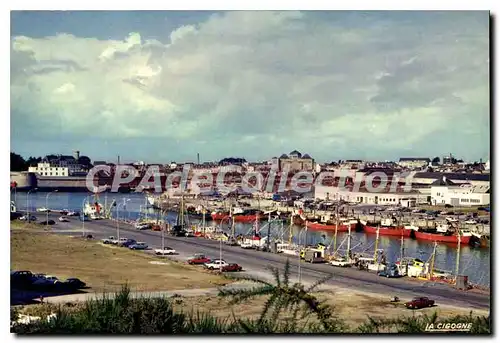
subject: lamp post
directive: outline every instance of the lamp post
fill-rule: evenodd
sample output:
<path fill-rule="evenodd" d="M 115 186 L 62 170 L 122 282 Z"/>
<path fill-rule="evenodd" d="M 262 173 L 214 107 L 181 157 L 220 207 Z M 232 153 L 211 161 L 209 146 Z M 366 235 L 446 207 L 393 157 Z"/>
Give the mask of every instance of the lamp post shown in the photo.
<path fill-rule="evenodd" d="M 304 233 L 307 234 L 307 228 L 308 230 L 307 222 L 306 220 L 305 227 L 299 233 L 298 238 L 299 252 L 298 257 L 299 255 L 298 273 L 298 281 L 300 284 L 301 280 L 301 259 L 300 242 L 300 237 L 302 233 L 302 232 L 306 232 Z"/>
<path fill-rule="evenodd" d="M 37 190 L 37 188 L 34 188 L 28 191 L 26 200 L 27 202 L 27 207 L 26 211 L 27 209 L 28 222 L 30 222 L 30 217 L 29 200 L 29 196 L 31 192 Z"/>
<path fill-rule="evenodd" d="M 48 225 L 48 216 L 49 212 L 48 205 L 48 199 L 50 194 L 56 192 L 58 192 L 58 190 L 54 190 L 53 192 L 49 192 L 46 196 L 46 207 L 45 205 L 46 213 L 46 225 Z"/>
<path fill-rule="evenodd" d="M 82 210 L 81 214 L 82 222 L 82 236 L 85 237 L 85 225 L 84 227 L 85 220 L 85 216 L 84 207 L 85 203 L 87 200 L 89 196 L 87 196 L 83 199 L 82 204 Z"/>

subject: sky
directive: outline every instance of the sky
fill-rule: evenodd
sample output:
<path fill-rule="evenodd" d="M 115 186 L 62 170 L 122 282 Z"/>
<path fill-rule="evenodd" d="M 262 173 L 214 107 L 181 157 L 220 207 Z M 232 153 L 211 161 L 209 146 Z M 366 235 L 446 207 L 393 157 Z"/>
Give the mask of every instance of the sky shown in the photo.
<path fill-rule="evenodd" d="M 171 161 L 195 161 L 198 152 L 202 161 L 212 161 L 231 156 L 243 157 L 250 161 L 263 161 L 296 149 L 322 162 L 341 159 L 396 160 L 402 157 L 431 157 L 452 154 L 469 161 L 488 158 L 490 142 L 489 77 L 489 12 L 450 12 L 237 11 L 227 12 L 189 11 L 61 11 L 57 12 L 11 11 L 11 88 L 11 150 L 24 156 L 41 156 L 52 153 L 69 154 L 75 149 L 95 160 L 141 161 L 166 164 Z"/>

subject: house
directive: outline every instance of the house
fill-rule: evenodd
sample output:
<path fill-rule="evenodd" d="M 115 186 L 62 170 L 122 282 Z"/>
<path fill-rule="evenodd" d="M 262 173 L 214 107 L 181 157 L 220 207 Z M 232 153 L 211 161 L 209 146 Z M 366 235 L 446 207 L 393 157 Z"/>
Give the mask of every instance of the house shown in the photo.
<path fill-rule="evenodd" d="M 421 168 L 428 166 L 431 162 L 430 158 L 424 158 L 420 157 L 414 158 L 415 157 L 410 157 L 408 158 L 404 157 L 400 159 L 398 164 L 403 167 L 412 169 Z"/>
<path fill-rule="evenodd" d="M 426 185 L 430 185 L 437 180 L 441 179 L 444 177 L 449 180 L 456 184 L 469 183 L 475 185 L 489 186 L 490 182 L 490 174 L 488 173 L 481 174 L 469 173 L 452 173 L 430 172 L 417 172 L 413 177 L 413 183 L 418 184 Z"/>
<path fill-rule="evenodd" d="M 283 154 L 279 157 L 278 162 L 279 171 L 287 169 L 291 172 L 307 171 L 311 171 L 311 172 L 315 170 L 315 166 L 314 159 L 307 154 L 302 155 L 299 151 L 295 150 L 287 154 Z"/>

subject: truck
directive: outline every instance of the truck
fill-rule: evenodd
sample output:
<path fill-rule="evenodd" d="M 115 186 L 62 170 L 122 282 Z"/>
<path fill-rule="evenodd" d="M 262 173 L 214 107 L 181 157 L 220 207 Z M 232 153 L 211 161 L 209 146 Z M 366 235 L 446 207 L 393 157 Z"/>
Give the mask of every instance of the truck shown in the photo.
<path fill-rule="evenodd" d="M 304 259 L 306 262 L 315 263 L 321 263 L 325 262 L 325 260 L 323 256 L 323 252 L 319 250 L 306 250 L 304 255 Z"/>

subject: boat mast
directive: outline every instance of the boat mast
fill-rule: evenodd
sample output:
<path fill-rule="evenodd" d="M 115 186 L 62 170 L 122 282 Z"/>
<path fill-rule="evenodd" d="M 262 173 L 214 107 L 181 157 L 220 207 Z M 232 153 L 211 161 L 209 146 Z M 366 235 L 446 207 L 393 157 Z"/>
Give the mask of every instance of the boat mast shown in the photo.
<path fill-rule="evenodd" d="M 404 253 L 404 232 L 403 230 L 405 229 L 402 229 L 400 248 L 400 261 L 404 260 L 403 259 Z"/>
<path fill-rule="evenodd" d="M 180 217 L 180 225 L 183 226 L 184 226 L 184 193 L 181 187 L 181 200 Z"/>
<path fill-rule="evenodd" d="M 380 226 L 377 227 L 376 236 L 375 247 L 374 256 L 374 260 L 378 260 L 377 257 L 378 248 L 379 232 Z"/>
<path fill-rule="evenodd" d="M 461 242 L 461 236 L 460 231 L 461 230 L 457 229 L 457 233 L 458 243 L 457 249 L 456 264 L 456 269 L 455 273 L 456 277 L 455 283 L 458 278 L 460 262 L 460 258 Z"/>
<path fill-rule="evenodd" d="M 292 243 L 292 233 L 293 217 L 293 213 L 290 217 L 289 234 L 288 244 L 289 246 L 290 247 Z"/>
<path fill-rule="evenodd" d="M 234 239 L 235 237 L 235 223 L 234 212 L 231 216 L 231 235 Z M 230 214 L 232 210 L 233 209 L 230 209 Z"/>
<path fill-rule="evenodd" d="M 334 255 L 336 254 L 337 248 L 337 237 L 339 221 L 338 212 L 339 214 L 339 203 L 337 203 L 336 210 L 336 224 L 335 228 L 334 243 Z"/>
<path fill-rule="evenodd" d="M 429 279 L 432 279 L 433 272 L 434 268 L 435 258 L 437 243 L 437 241 L 434 242 L 434 247 L 431 259 L 431 262 L 429 270 Z"/>
<path fill-rule="evenodd" d="M 347 256 L 349 262 L 351 259 L 351 230 L 351 226 L 349 223 L 348 230 L 347 248 Z"/>

